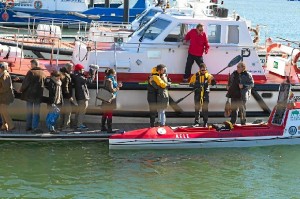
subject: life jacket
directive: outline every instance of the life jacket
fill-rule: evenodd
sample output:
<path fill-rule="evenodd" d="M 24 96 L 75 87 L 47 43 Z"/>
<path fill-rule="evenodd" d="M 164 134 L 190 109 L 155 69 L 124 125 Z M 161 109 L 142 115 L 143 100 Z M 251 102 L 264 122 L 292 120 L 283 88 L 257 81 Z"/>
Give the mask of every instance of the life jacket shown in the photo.
<path fill-rule="evenodd" d="M 196 77 L 195 84 L 196 82 L 203 86 L 199 89 L 199 90 L 200 104 L 202 105 L 204 101 L 204 98 L 205 94 L 208 94 L 210 90 L 209 89 L 209 73 L 207 72 L 203 75 L 200 74 L 200 72 L 199 70 L 196 74 Z"/>

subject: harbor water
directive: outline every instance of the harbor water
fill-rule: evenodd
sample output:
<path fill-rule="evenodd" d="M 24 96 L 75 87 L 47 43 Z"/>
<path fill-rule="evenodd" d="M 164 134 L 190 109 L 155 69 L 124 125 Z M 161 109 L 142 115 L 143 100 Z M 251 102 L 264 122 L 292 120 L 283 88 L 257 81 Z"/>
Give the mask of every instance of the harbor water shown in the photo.
<path fill-rule="evenodd" d="M 300 192 L 299 188 L 300 178 L 299 166 L 300 162 L 300 146 L 282 146 L 243 148 L 219 149 L 173 150 L 109 151 L 107 142 L 24 142 L 2 141 L 0 145 L 0 198 L 120 198 L 256 198 L 299 198 Z M 268 35 L 273 38 L 280 37 L 294 41 L 300 41 L 299 33 L 300 3 L 296 1 L 276 0 L 227 0 L 224 5 L 231 10 L 235 9 L 241 16 L 251 20 L 253 24 L 267 25 Z"/>

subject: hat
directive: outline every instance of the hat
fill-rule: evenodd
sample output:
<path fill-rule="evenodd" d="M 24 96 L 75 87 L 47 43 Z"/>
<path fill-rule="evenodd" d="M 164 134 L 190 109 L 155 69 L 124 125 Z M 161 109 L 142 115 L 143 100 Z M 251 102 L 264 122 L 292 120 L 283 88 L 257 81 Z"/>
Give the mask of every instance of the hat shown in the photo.
<path fill-rule="evenodd" d="M 74 68 L 75 71 L 78 71 L 84 69 L 84 68 L 85 67 L 80 64 L 76 64 Z"/>

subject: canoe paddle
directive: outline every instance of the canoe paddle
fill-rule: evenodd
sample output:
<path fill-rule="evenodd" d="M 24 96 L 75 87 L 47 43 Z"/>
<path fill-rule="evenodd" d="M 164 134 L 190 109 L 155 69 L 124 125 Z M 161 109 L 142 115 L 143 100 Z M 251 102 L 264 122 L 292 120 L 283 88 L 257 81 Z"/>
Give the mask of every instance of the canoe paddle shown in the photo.
<path fill-rule="evenodd" d="M 242 60 L 242 56 L 240 55 L 238 55 L 232 59 L 228 64 L 227 66 L 217 73 L 216 74 L 216 75 L 220 73 L 226 69 L 231 67 L 237 64 Z M 185 96 L 181 98 L 174 102 L 176 103 L 180 103 L 182 101 L 198 89 L 200 88 L 196 88 L 194 89 Z"/>
<path fill-rule="evenodd" d="M 242 60 L 242 56 L 240 55 L 238 55 L 232 59 L 225 68 L 224 68 L 214 75 L 217 75 L 224 71 L 224 70 L 233 66 L 237 64 Z"/>

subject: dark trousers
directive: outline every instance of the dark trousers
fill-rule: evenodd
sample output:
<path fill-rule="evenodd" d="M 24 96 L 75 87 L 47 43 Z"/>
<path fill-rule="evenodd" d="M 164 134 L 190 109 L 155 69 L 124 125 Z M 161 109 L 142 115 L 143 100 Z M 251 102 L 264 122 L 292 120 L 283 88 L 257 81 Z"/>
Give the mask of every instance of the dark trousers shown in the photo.
<path fill-rule="evenodd" d="M 188 79 L 190 77 L 191 73 L 192 66 L 194 63 L 195 60 L 196 62 L 199 67 L 202 62 L 203 64 L 203 57 L 201 56 L 196 56 L 189 54 L 188 54 L 185 70 L 184 79 Z"/>
<path fill-rule="evenodd" d="M 196 102 L 195 103 L 195 119 L 194 124 L 197 125 L 195 124 L 200 124 L 200 111 L 201 107 L 202 109 L 203 122 L 206 123 L 208 122 L 208 106 L 209 102 L 208 101 L 204 101 L 202 105 L 201 106 L 200 101 Z"/>
<path fill-rule="evenodd" d="M 245 124 L 246 122 L 246 101 L 239 98 L 232 98 L 231 101 L 231 110 L 232 110 L 231 114 L 231 118 L 230 122 L 233 124 L 235 124 L 237 120 L 238 112 L 239 110 L 241 124 Z"/>
<path fill-rule="evenodd" d="M 155 125 L 155 119 L 157 115 L 157 104 L 155 103 L 149 103 L 149 107 L 150 121 L 150 127 L 154 127 Z"/>

